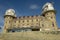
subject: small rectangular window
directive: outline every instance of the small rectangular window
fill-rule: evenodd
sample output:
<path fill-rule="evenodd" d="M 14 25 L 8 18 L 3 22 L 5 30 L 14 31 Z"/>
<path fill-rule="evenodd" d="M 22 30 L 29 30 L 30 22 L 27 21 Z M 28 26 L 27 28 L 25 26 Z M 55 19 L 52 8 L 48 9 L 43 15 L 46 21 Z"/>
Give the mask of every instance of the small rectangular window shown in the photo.
<path fill-rule="evenodd" d="M 54 23 L 52 23 L 53 28 L 54 27 Z"/>
<path fill-rule="evenodd" d="M 42 27 L 44 27 L 44 24 L 42 24 Z"/>
<path fill-rule="evenodd" d="M 33 17 L 32 15 L 31 17 Z"/>
<path fill-rule="evenodd" d="M 27 16 L 28 18 L 30 17 L 28 16 Z"/>
<path fill-rule="evenodd" d="M 22 17 L 25 18 L 25 16 Z"/>
<path fill-rule="evenodd" d="M 20 16 L 19 19 L 21 18 Z"/>
<path fill-rule="evenodd" d="M 16 21 L 15 22 L 16 24 Z"/>
<path fill-rule="evenodd" d="M 52 16 L 51 19 L 53 18 Z"/>
<path fill-rule="evenodd" d="M 27 25 L 29 25 L 28 23 Z"/>
<path fill-rule="evenodd" d="M 24 19 L 23 22 L 24 24 Z"/>
<path fill-rule="evenodd" d="M 29 20 L 26 21 L 29 22 Z"/>
<path fill-rule="evenodd" d="M 19 22 L 20 24 L 20 21 Z"/>
<path fill-rule="evenodd" d="M 9 22 L 10 24 L 10 21 Z"/>
<path fill-rule="evenodd" d="M 38 19 L 35 20 L 38 21 Z"/>

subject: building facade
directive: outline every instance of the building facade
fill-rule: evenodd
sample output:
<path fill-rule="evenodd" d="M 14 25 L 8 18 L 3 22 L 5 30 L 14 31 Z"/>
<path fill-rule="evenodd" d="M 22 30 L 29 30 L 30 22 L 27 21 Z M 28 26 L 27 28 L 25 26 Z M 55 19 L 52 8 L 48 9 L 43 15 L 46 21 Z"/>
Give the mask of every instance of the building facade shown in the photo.
<path fill-rule="evenodd" d="M 29 16 L 24 16 L 18 17 L 15 15 L 15 11 L 12 9 L 10 9 L 6 10 L 4 17 L 5 21 L 4 19 L 4 32 L 15 32 L 19 31 L 17 32 L 24 31 L 41 31 L 50 30 L 48 31 L 53 30 L 57 30 L 56 17 L 56 12 L 54 8 L 52 3 L 47 2 L 44 6 L 43 6 L 41 15 Z"/>

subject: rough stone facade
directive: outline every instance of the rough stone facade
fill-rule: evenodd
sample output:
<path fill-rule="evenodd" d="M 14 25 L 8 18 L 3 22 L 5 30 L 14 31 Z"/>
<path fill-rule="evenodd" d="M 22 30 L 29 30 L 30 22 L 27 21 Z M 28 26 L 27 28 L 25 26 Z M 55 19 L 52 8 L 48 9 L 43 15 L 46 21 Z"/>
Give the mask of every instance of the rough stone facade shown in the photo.
<path fill-rule="evenodd" d="M 55 14 L 56 16 L 55 8 L 54 10 L 53 4 L 48 2 L 49 3 L 47 3 L 43 6 L 41 15 L 30 16 L 26 16 L 16 17 L 15 12 L 13 9 L 8 9 L 5 14 L 4 19 L 5 17 L 4 24 L 4 32 L 14 32 L 19 31 L 17 32 L 24 31 L 39 31 L 50 30 L 48 31 L 52 30 L 55 31 L 53 30 L 57 30 L 56 18 Z"/>

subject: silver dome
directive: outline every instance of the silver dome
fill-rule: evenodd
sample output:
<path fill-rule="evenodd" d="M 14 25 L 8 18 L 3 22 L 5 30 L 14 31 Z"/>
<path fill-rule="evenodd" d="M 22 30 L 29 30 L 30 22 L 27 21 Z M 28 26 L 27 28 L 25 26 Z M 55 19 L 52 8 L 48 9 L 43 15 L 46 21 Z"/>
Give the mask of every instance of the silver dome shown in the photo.
<path fill-rule="evenodd" d="M 15 14 L 15 10 L 13 9 L 8 9 L 7 11 L 6 9 L 5 15 L 17 16 Z"/>
<path fill-rule="evenodd" d="M 48 2 L 43 6 L 42 10 L 45 11 L 54 10 L 53 4 Z"/>

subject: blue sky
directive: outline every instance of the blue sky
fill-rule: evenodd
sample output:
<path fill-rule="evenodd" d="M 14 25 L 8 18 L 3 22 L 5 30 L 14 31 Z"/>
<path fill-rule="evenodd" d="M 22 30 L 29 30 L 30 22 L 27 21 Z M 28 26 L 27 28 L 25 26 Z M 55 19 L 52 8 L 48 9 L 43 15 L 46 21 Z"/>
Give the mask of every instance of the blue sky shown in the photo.
<path fill-rule="evenodd" d="M 56 10 L 56 17 L 57 23 L 59 28 L 60 26 L 60 0 L 0 0 L 0 26 L 2 27 L 4 24 L 4 15 L 6 10 L 11 8 L 15 10 L 16 11 L 16 15 L 19 16 L 27 16 L 36 15 L 40 15 L 42 11 L 42 6 L 47 2 L 53 2 L 54 3 L 54 7 Z"/>

